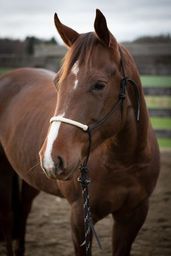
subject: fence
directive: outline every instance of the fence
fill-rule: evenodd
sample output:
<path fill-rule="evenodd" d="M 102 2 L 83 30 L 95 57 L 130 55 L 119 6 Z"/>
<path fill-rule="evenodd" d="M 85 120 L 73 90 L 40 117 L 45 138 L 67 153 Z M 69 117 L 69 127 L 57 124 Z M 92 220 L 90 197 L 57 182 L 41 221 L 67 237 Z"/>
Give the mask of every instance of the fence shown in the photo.
<path fill-rule="evenodd" d="M 160 86 L 162 87 L 146 87 L 142 88 L 144 89 L 145 96 L 171 96 L 171 87 L 164 87 Z M 160 117 L 162 118 L 167 117 L 171 118 L 171 108 L 149 108 L 149 112 L 151 117 Z M 157 136 L 157 137 L 162 138 L 171 138 L 171 127 L 168 129 L 155 129 Z"/>

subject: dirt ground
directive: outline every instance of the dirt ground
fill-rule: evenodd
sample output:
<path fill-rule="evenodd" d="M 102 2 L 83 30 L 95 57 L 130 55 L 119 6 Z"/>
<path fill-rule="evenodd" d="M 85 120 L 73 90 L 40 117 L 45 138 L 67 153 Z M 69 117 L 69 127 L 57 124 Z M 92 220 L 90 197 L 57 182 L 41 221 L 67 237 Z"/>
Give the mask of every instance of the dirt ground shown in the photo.
<path fill-rule="evenodd" d="M 41 192 L 34 202 L 32 210 L 28 221 L 26 241 L 26 256 L 69 256 L 74 255 L 73 250 L 70 231 L 69 215 L 69 206 L 66 201 Z M 151 198 L 150 210 L 147 219 L 136 240 L 131 251 L 133 256 L 171 256 L 171 151 L 162 151 L 161 157 L 162 161 L 162 165 L 161 172 L 157 186 Z M 108 216 L 96 225 L 96 229 L 101 241 L 103 249 L 99 250 L 95 242 L 93 244 L 93 256 L 101 255 L 106 256 L 111 255 L 111 243 L 112 221 L 111 216 Z M 5 256 L 3 244 L 1 242 L 0 247 L 0 256 Z"/>

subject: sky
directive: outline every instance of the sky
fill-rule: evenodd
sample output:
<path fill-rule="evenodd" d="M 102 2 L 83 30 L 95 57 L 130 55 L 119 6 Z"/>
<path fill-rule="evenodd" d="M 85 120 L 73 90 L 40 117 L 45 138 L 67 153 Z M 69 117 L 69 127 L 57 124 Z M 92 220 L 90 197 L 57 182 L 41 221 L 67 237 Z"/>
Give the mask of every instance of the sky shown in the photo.
<path fill-rule="evenodd" d="M 53 18 L 55 12 L 57 12 L 62 22 L 76 30 L 77 32 L 82 33 L 92 31 L 94 22 L 96 8 L 99 8 L 105 16 L 107 20 L 108 28 L 119 41 L 127 41 L 132 40 L 140 36 L 145 35 L 171 34 L 171 0 L 72 0 L 70 1 L 62 0 L 0 0 L 0 37 L 6 37 L 23 39 L 27 36 L 35 36 L 46 39 L 54 36 L 60 44 L 62 42 L 55 28 Z"/>

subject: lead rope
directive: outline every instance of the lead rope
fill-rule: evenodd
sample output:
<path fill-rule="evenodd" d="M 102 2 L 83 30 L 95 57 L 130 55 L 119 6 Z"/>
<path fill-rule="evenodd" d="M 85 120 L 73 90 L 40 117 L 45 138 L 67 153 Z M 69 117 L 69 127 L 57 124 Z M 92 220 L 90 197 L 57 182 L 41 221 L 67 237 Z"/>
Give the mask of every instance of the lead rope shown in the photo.
<path fill-rule="evenodd" d="M 88 256 L 91 254 L 91 232 L 93 233 L 96 239 L 98 245 L 100 249 L 102 249 L 100 241 L 94 228 L 93 222 L 92 219 L 90 206 L 89 199 L 88 186 L 91 181 L 89 177 L 88 176 L 88 162 L 90 154 L 91 146 L 91 132 L 89 128 L 88 129 L 86 132 L 87 132 L 89 141 L 88 147 L 88 151 L 87 156 L 85 160 L 81 166 L 80 165 L 80 170 L 81 174 L 78 180 L 80 182 L 82 189 L 83 204 L 84 218 L 84 235 L 85 235 L 83 243 L 79 246 L 85 246 L 85 255 Z"/>

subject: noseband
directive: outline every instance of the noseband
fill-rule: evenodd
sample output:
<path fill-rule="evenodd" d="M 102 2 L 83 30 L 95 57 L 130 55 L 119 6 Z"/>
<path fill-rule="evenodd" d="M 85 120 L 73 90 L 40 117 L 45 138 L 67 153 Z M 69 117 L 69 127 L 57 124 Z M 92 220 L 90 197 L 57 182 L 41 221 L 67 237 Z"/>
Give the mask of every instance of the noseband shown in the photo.
<path fill-rule="evenodd" d="M 80 166 L 80 170 L 81 174 L 78 180 L 80 182 L 82 189 L 83 202 L 84 214 L 84 225 L 85 239 L 81 246 L 85 245 L 85 249 L 86 249 L 85 255 L 88 256 L 90 255 L 91 237 L 91 230 L 95 236 L 95 237 L 100 248 L 101 248 L 101 245 L 97 235 L 94 228 L 91 215 L 89 200 L 88 185 L 90 182 L 90 180 L 88 176 L 88 162 L 90 154 L 91 148 L 92 135 L 92 131 L 98 128 L 111 117 L 112 114 L 116 111 L 119 106 L 121 107 L 121 114 L 122 112 L 124 99 L 126 98 L 126 88 L 129 84 L 133 86 L 135 92 L 136 100 L 136 120 L 139 121 L 140 115 L 140 97 L 138 88 L 135 82 L 127 77 L 126 78 L 123 62 L 123 58 L 121 49 L 119 47 L 121 59 L 120 63 L 122 78 L 120 82 L 120 93 L 119 91 L 118 99 L 109 112 L 101 119 L 95 123 L 90 125 L 83 124 L 74 120 L 66 118 L 59 116 L 54 116 L 50 119 L 50 123 L 55 122 L 62 122 L 70 125 L 75 126 L 81 129 L 88 134 L 88 140 L 89 140 L 86 158 Z"/>

